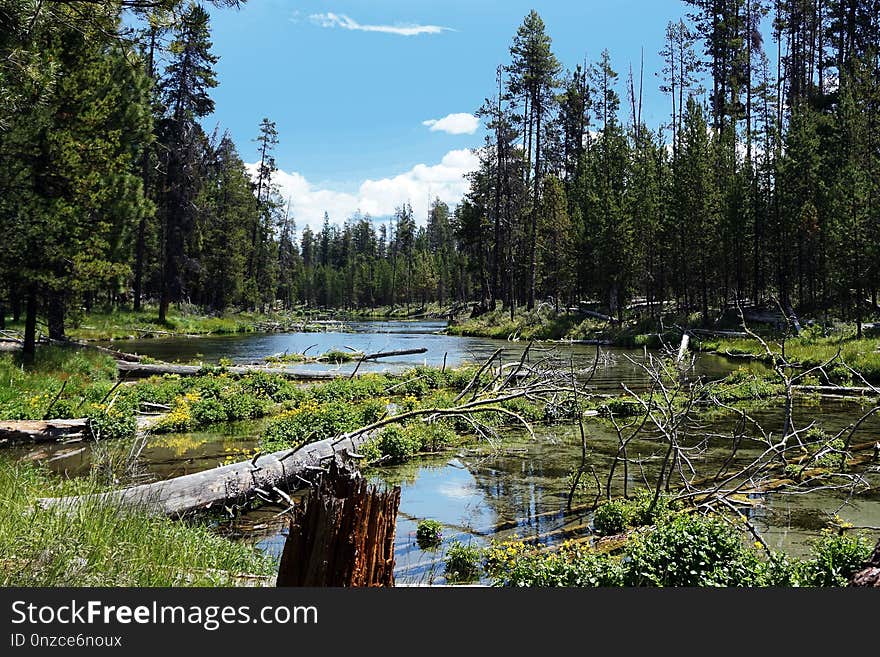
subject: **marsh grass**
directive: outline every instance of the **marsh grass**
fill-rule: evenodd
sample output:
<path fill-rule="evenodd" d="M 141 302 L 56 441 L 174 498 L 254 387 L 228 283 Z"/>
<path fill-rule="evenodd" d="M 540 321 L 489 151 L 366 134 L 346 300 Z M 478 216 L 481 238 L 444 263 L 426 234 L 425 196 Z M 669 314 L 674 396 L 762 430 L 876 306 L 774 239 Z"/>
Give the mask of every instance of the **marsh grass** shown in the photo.
<path fill-rule="evenodd" d="M 215 534 L 208 525 L 177 521 L 131 509 L 124 510 L 93 497 L 104 488 L 95 478 L 61 479 L 39 465 L 15 463 L 3 458 L 0 462 L 0 551 L 0 586 L 228 586 L 239 582 L 242 575 L 266 578 L 275 573 L 276 564 L 272 558 L 243 543 L 234 543 Z M 39 509 L 35 501 L 39 497 L 70 494 L 86 495 L 86 500 L 72 511 Z"/>

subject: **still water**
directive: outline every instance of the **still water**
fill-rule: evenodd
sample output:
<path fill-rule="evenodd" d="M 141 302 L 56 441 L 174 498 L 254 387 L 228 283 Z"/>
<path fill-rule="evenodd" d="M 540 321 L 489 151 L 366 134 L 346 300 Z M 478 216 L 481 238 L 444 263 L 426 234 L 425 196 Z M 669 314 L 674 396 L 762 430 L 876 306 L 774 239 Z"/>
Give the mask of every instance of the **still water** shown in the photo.
<path fill-rule="evenodd" d="M 496 453 L 480 442 L 446 454 L 423 457 L 405 465 L 381 469 L 372 476 L 379 483 L 402 486 L 396 541 L 396 575 L 399 583 L 443 582 L 443 548 L 425 552 L 416 545 L 415 532 L 418 521 L 429 517 L 443 523 L 444 546 L 455 540 L 483 545 L 491 540 L 518 537 L 550 544 L 586 534 L 591 516 L 585 511 L 564 514 L 570 474 L 580 461 L 580 436 L 575 426 L 536 427 L 536 439 L 514 431 L 505 436 L 501 450 Z M 238 363 L 258 362 L 270 354 L 308 350 L 312 354 L 349 347 L 364 352 L 427 347 L 425 354 L 361 365 L 363 370 L 392 371 L 423 364 L 456 366 L 468 362 L 480 362 L 500 348 L 506 361 L 518 359 L 526 344 L 442 335 L 445 322 L 363 322 L 351 324 L 352 333 L 268 334 L 127 341 L 123 349 L 165 360 L 217 362 L 222 356 Z M 770 546 L 798 555 L 808 550 L 808 542 L 835 514 L 858 526 L 880 526 L 880 472 L 875 464 L 860 474 L 871 488 L 866 492 L 819 490 L 805 494 L 767 493 L 750 515 Z M 142 456 L 144 468 L 153 478 L 167 478 L 215 467 L 234 453 L 255 448 L 265 420 L 213 427 L 211 431 L 150 437 Z M 647 380 L 637 364 L 644 352 L 601 347 L 603 356 L 591 384 L 599 392 L 621 393 L 623 385 L 638 390 Z M 832 401 L 798 403 L 795 420 L 798 427 L 817 421 L 830 433 L 842 429 L 864 412 L 857 404 Z M 693 461 L 696 469 L 714 473 L 729 453 L 733 419 L 722 416 L 694 429 L 694 434 L 713 435 Z M 285 528 L 272 520 L 276 508 L 247 513 L 236 535 L 280 556 Z M 616 434 L 605 422 L 588 421 L 589 465 L 594 467 L 602 488 L 617 446 Z M 651 479 L 658 466 L 657 444 L 646 440 L 633 443 L 632 450 L 643 458 L 642 465 L 629 467 L 629 490 Z M 557 344 L 533 347 L 535 359 L 552 351 L 581 368 L 590 368 L 597 351 L 594 346 Z M 704 354 L 697 359 L 694 373 L 718 379 L 738 367 L 763 368 Z M 88 469 L 89 454 L 87 450 L 54 460 L 50 466 L 71 473 Z M 753 412 L 766 431 L 780 431 L 781 409 L 769 408 Z M 880 440 L 880 419 L 876 416 L 863 425 L 856 442 Z M 587 505 L 595 499 L 597 484 L 591 476 L 575 502 Z M 743 448 L 739 456 L 744 462 L 761 452 L 756 448 Z M 30 458 L 45 458 L 47 447 L 33 451 Z M 619 475 L 612 484 L 612 492 L 622 493 Z M 337 368 L 348 372 L 353 364 Z"/>

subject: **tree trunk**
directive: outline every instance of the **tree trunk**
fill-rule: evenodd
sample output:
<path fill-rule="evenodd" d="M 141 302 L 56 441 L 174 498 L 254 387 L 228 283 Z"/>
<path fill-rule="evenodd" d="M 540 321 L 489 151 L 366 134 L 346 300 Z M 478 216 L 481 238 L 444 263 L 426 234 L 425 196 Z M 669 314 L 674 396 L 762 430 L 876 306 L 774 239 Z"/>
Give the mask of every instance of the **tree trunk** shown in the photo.
<path fill-rule="evenodd" d="M 880 588 L 880 542 L 879 540 L 870 558 L 853 576 L 850 582 L 850 586 Z"/>
<path fill-rule="evenodd" d="M 21 297 L 17 294 L 13 294 L 11 298 L 11 306 L 13 321 L 14 323 L 18 323 L 20 321 L 21 311 Z"/>
<path fill-rule="evenodd" d="M 136 312 L 141 310 L 142 286 L 144 259 L 145 243 L 146 221 L 146 217 L 142 216 L 139 222 L 137 235 L 135 265 L 133 291 L 133 308 Z"/>
<path fill-rule="evenodd" d="M 533 198 L 533 204 L 531 216 L 531 237 L 530 250 L 529 279 L 527 309 L 532 310 L 535 306 L 537 255 L 537 222 L 540 180 L 541 148 L 541 128 L 542 110 L 539 99 L 534 102 L 536 109 L 536 135 L 535 158 L 535 172 Z"/>
<path fill-rule="evenodd" d="M 305 503 L 295 507 L 278 572 L 277 586 L 365 587 L 394 585 L 394 541 L 401 490 L 399 486 L 388 492 L 380 492 L 378 487 L 369 485 L 362 475 L 344 466 L 336 458 L 318 486 L 313 487 Z"/>
<path fill-rule="evenodd" d="M 33 358 L 35 354 L 36 340 L 37 299 L 35 294 L 32 290 L 28 295 L 26 303 L 25 331 L 24 333 L 23 354 L 29 358 Z"/>
<path fill-rule="evenodd" d="M 64 320 L 65 316 L 65 300 L 63 294 L 58 292 L 53 292 L 48 296 L 47 311 L 47 319 L 49 335 L 50 339 L 57 340 L 65 340 Z"/>

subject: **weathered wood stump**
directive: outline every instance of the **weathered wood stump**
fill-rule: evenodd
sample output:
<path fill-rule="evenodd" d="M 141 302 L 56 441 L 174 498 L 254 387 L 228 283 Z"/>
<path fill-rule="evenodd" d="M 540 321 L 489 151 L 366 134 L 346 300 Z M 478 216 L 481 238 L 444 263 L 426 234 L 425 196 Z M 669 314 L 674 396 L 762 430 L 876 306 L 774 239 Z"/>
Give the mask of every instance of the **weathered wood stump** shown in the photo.
<path fill-rule="evenodd" d="M 871 556 L 861 569 L 854 574 L 850 582 L 850 586 L 880 588 L 880 542 L 879 540 Z"/>
<path fill-rule="evenodd" d="M 294 509 L 278 572 L 277 586 L 357 587 L 394 585 L 394 547 L 396 520 L 400 499 L 400 486 L 384 492 L 369 484 L 363 476 L 345 466 L 337 458 L 318 486 L 313 487 L 305 502 Z"/>

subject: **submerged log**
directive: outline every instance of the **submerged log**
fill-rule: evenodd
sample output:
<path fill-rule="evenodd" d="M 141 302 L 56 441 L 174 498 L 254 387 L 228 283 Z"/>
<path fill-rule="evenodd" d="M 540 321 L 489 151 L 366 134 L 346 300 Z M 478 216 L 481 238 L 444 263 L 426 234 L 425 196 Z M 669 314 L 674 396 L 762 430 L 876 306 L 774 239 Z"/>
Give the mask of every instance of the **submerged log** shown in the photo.
<path fill-rule="evenodd" d="M 320 586 L 365 587 L 394 585 L 394 547 L 396 523 L 401 491 L 399 486 L 385 492 L 368 483 L 364 477 L 335 460 L 318 486 L 312 488 L 306 501 L 294 508 L 278 571 L 277 586 Z"/>
<path fill-rule="evenodd" d="M 355 432 L 338 438 L 328 439 L 308 444 L 297 449 L 290 449 L 257 456 L 253 459 L 166 480 L 88 497 L 40 498 L 39 503 L 43 508 L 58 507 L 73 507 L 87 499 L 125 506 L 138 507 L 170 516 L 176 516 L 247 501 L 259 495 L 268 495 L 275 489 L 291 491 L 303 484 L 312 485 L 308 477 L 334 456 L 356 453 L 359 446 L 374 436 L 376 432 Z"/>
<path fill-rule="evenodd" d="M 0 421 L 0 444 L 11 442 L 43 442 L 85 439 L 91 437 L 88 418 L 80 419 L 60 419 L 36 421 L 32 420 L 8 421 Z"/>
<path fill-rule="evenodd" d="M 83 341 L 68 339 L 61 340 L 48 338 L 44 338 L 48 344 L 62 346 L 91 349 L 113 356 L 118 361 L 123 361 L 137 363 L 141 361 L 143 357 L 139 355 L 120 351 Z"/>

